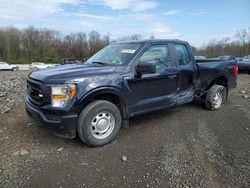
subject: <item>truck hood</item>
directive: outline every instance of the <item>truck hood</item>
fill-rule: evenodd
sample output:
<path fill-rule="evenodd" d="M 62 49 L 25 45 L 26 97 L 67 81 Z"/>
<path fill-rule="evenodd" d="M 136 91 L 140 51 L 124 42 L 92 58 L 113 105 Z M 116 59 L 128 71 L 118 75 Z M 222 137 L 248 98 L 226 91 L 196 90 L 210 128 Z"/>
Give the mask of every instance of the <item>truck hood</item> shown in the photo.
<path fill-rule="evenodd" d="M 96 76 L 113 73 L 116 69 L 116 67 L 114 66 L 109 66 L 89 65 L 82 65 L 70 64 L 68 65 L 60 65 L 55 67 L 49 68 L 47 68 L 33 72 L 28 76 L 31 78 L 40 81 L 47 84 L 51 84 L 56 83 L 56 84 L 68 82 L 78 78 L 83 78 L 89 76 Z"/>

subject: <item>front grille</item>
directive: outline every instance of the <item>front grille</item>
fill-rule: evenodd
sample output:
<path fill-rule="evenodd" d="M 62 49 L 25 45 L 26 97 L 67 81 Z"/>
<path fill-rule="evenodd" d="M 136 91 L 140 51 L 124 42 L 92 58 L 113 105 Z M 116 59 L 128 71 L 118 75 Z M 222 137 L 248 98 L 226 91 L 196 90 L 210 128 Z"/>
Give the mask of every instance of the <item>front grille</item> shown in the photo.
<path fill-rule="evenodd" d="M 37 105 L 41 105 L 43 101 L 43 93 L 41 85 L 41 83 L 36 81 L 29 78 L 28 77 L 27 84 L 27 90 L 28 96 L 31 101 L 32 102 Z"/>
<path fill-rule="evenodd" d="M 51 100 L 50 95 L 51 91 L 50 87 L 46 85 L 39 81 L 29 78 L 27 80 L 27 92 L 29 100 L 34 104 L 39 106 L 51 104 Z"/>

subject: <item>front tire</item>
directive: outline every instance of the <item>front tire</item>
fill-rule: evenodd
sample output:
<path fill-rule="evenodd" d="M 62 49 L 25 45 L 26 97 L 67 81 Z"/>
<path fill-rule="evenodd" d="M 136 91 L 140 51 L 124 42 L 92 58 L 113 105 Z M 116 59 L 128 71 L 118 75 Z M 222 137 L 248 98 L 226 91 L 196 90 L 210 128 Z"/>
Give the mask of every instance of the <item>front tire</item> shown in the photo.
<path fill-rule="evenodd" d="M 112 103 L 108 101 L 103 100 L 99 100 L 91 103 L 84 108 L 80 114 L 78 121 L 77 130 L 78 135 L 83 142 L 90 146 L 101 146 L 106 144 L 112 141 L 118 134 L 120 130 L 122 121 L 121 114 L 117 106 Z"/>
<path fill-rule="evenodd" d="M 220 85 L 214 85 L 209 89 L 207 94 L 206 96 L 205 103 L 205 107 L 210 110 L 218 110 L 222 108 L 226 99 L 227 93 L 226 88 L 224 86 Z"/>

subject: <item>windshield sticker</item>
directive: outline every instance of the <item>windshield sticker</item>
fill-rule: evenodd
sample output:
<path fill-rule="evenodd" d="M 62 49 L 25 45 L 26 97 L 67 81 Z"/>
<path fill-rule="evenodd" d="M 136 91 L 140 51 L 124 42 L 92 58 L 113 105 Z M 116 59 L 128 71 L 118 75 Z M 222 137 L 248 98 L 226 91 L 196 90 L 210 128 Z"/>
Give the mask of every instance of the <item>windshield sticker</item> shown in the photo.
<path fill-rule="evenodd" d="M 132 53 L 132 54 L 137 50 L 131 49 L 122 49 L 121 53 Z"/>

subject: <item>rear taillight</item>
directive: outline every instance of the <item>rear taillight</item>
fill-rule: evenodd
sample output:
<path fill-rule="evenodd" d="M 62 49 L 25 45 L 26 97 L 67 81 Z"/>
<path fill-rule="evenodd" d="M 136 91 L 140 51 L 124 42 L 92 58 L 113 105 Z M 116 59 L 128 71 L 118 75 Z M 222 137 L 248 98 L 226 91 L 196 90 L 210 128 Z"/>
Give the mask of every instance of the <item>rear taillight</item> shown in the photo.
<path fill-rule="evenodd" d="M 238 65 L 234 65 L 233 68 L 233 72 L 236 78 L 238 75 Z"/>

